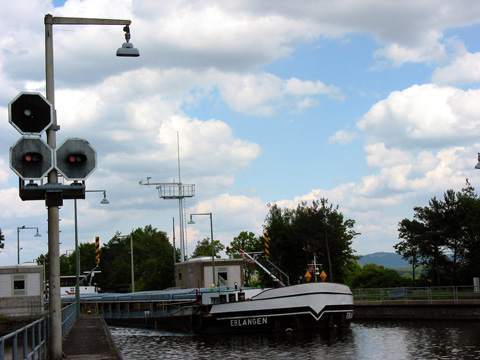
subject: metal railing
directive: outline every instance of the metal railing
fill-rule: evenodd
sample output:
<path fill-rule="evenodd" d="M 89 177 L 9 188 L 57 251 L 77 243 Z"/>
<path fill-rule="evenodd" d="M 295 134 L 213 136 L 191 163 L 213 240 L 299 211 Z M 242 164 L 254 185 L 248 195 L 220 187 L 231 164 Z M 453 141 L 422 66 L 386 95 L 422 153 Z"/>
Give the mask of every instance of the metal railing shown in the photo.
<path fill-rule="evenodd" d="M 49 317 L 47 316 L 37 320 L 28 325 L 17 330 L 0 338 L 0 360 L 8 358 L 15 360 L 20 359 L 47 359 L 50 330 L 49 325 Z M 64 336 L 76 321 L 76 304 L 74 303 L 62 309 L 62 336 Z"/>
<path fill-rule="evenodd" d="M 401 303 L 404 304 L 425 303 L 429 304 L 440 303 L 449 303 L 458 304 L 464 302 L 480 302 L 480 292 L 477 286 L 439 286 L 437 287 L 412 287 L 390 288 L 373 288 L 353 289 L 354 301 L 358 304 L 372 304 L 376 303 L 387 304 Z"/>
<path fill-rule="evenodd" d="M 48 317 L 34 321 L 34 322 L 7 335 L 0 338 L 0 359 L 4 359 L 6 355 L 11 355 L 11 359 L 16 360 L 20 352 L 22 355 L 22 359 L 47 359 L 48 329 Z M 7 352 L 5 346 L 8 340 L 12 340 L 10 346 L 7 346 Z"/>

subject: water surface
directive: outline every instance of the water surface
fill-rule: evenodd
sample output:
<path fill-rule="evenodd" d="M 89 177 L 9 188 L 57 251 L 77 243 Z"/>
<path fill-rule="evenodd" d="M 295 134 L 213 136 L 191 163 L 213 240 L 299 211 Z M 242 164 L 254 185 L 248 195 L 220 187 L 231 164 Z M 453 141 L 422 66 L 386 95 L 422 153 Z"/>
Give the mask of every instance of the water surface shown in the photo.
<path fill-rule="evenodd" d="M 110 327 L 112 336 L 124 360 L 145 359 L 216 359 L 220 360 L 239 359 L 348 359 L 380 359 L 384 360 L 407 359 L 480 359 L 480 323 L 476 322 L 370 322 L 352 322 L 350 329 L 336 329 L 332 331 L 294 333 L 290 334 L 227 336 L 209 335 L 197 335 L 145 329 Z"/>

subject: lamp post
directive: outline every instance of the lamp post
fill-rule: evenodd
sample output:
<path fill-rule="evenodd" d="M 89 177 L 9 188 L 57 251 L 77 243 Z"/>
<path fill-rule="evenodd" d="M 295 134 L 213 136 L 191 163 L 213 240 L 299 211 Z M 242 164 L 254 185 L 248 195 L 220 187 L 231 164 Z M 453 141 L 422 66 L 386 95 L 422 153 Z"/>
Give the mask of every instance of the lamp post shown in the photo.
<path fill-rule="evenodd" d="M 133 245 L 133 239 L 131 235 L 130 236 L 131 254 L 131 275 L 132 289 L 132 293 L 136 292 L 135 291 L 134 274 L 134 268 Z"/>
<path fill-rule="evenodd" d="M 215 274 L 215 264 L 214 255 L 215 257 L 214 249 L 213 230 L 212 212 L 208 213 L 202 213 L 190 214 L 190 220 L 187 224 L 195 224 L 195 223 L 192 218 L 192 216 L 202 215 L 206 215 L 210 217 L 210 223 L 211 237 L 212 257 L 212 279 L 214 284 L 216 283 Z"/>
<path fill-rule="evenodd" d="M 129 237 L 130 238 L 131 254 L 131 279 L 132 293 L 136 292 L 135 291 L 134 274 L 134 266 L 133 247 L 133 238 L 131 234 L 129 235 L 120 235 L 116 237 L 121 238 L 125 238 Z"/>
<path fill-rule="evenodd" d="M 17 227 L 17 263 L 19 266 L 20 262 L 20 250 L 21 250 L 19 242 L 19 236 L 20 230 L 35 229 L 36 229 L 36 234 L 33 236 L 37 237 L 41 237 L 41 234 L 39 234 L 38 229 L 38 227 L 32 227 L 20 226 L 22 227 Z"/>
<path fill-rule="evenodd" d="M 46 201 L 48 209 L 48 238 L 50 261 L 49 265 L 50 273 L 49 291 L 50 333 L 50 360 L 58 360 L 62 359 L 62 329 L 60 285 L 59 238 L 59 203 L 55 201 L 55 194 L 47 195 Z M 54 83 L 53 36 L 53 25 L 61 24 L 64 25 L 124 25 L 124 29 L 126 41 L 117 52 L 117 56 L 139 56 L 139 52 L 129 43 L 130 37 L 130 20 L 103 19 L 75 18 L 67 17 L 55 17 L 48 14 L 44 16 L 45 32 L 45 58 L 46 80 L 46 96 L 53 109 L 53 114 L 52 124 L 47 131 L 47 142 L 52 149 L 56 149 L 56 133 L 59 129 L 57 122 L 55 108 Z M 48 184 L 58 184 L 58 172 L 54 169 L 48 175 Z"/>
<path fill-rule="evenodd" d="M 77 319 L 79 318 L 80 314 L 79 282 L 80 266 L 80 257 L 78 245 L 78 233 L 77 210 L 77 199 L 74 199 L 74 212 L 75 234 L 75 254 L 76 270 L 75 272 L 76 276 L 75 295 L 75 299 L 77 315 Z M 87 190 L 84 192 L 103 192 L 103 198 L 99 204 L 110 204 L 106 197 L 106 190 Z"/>

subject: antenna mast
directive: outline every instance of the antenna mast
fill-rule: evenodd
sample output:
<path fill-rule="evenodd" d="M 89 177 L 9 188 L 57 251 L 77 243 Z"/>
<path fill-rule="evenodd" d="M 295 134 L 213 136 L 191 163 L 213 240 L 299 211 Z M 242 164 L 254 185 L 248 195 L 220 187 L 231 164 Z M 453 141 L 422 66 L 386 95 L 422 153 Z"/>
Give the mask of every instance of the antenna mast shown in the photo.
<path fill-rule="evenodd" d="M 179 216 L 180 238 L 180 262 L 185 262 L 185 245 L 184 236 L 183 199 L 186 197 L 193 197 L 195 194 L 195 184 L 182 184 L 180 174 L 180 163 L 179 140 L 178 130 L 177 132 L 177 141 L 178 163 L 179 178 L 177 184 L 174 180 L 172 183 L 151 183 L 150 181 L 151 177 L 147 177 L 146 184 L 140 179 L 139 185 L 151 185 L 156 186 L 160 198 L 168 200 L 171 199 L 179 199 Z"/>

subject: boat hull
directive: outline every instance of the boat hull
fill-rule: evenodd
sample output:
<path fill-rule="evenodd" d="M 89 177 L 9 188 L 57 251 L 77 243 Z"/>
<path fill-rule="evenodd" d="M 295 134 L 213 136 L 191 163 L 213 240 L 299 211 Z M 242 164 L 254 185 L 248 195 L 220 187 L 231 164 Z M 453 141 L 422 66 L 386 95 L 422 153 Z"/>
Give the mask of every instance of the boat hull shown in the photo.
<path fill-rule="evenodd" d="M 353 297 L 349 288 L 345 285 L 328 283 L 315 283 L 313 284 L 303 284 L 282 288 L 265 290 L 245 301 L 234 301 L 227 303 L 212 304 L 205 308 L 193 320 L 193 330 L 199 333 L 213 334 L 267 332 L 301 331 L 310 329 L 340 327 L 347 327 L 353 316 Z"/>

